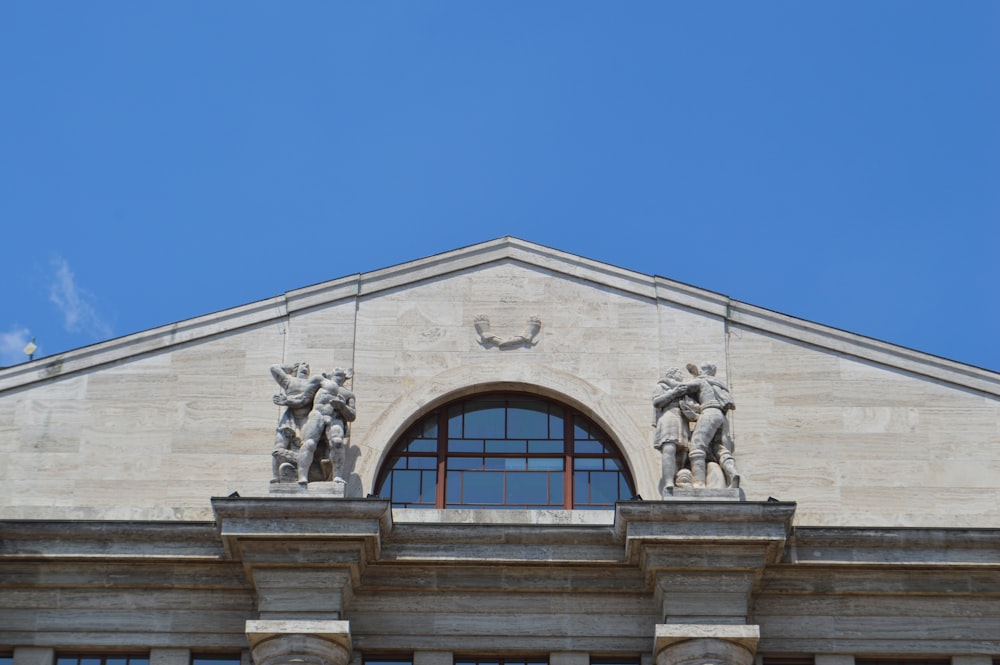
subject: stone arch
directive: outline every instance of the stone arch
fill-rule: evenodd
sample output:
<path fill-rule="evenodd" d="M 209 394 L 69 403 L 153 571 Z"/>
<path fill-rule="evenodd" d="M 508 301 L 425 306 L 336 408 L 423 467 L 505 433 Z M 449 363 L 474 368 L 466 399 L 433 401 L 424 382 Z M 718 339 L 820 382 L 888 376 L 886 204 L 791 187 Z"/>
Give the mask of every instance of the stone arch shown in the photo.
<path fill-rule="evenodd" d="M 519 391 L 552 399 L 569 405 L 590 418 L 609 435 L 622 454 L 639 493 L 648 496 L 658 496 L 659 469 L 646 438 L 622 407 L 608 394 L 592 383 L 575 375 L 544 365 L 511 364 L 503 362 L 489 362 L 465 365 L 443 371 L 401 395 L 377 417 L 365 434 L 363 445 L 375 452 L 368 458 L 375 461 L 364 468 L 361 478 L 364 487 L 371 491 L 394 442 L 414 423 L 428 412 L 449 401 L 480 393 L 496 391 Z"/>

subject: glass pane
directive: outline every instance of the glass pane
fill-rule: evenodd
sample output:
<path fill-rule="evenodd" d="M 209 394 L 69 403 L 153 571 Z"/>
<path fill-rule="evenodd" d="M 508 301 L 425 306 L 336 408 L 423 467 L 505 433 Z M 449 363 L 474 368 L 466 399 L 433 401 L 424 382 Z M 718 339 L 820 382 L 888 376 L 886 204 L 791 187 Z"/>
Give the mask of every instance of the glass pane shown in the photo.
<path fill-rule="evenodd" d="M 420 471 L 394 470 L 392 473 L 393 478 L 392 485 L 392 501 L 396 503 L 404 503 L 417 502 L 419 495 Z"/>
<path fill-rule="evenodd" d="M 505 409 L 497 406 L 486 408 L 481 408 L 477 410 L 466 412 L 464 419 L 464 436 L 468 438 L 478 437 L 485 438 L 503 438 L 505 434 L 504 423 Z"/>
<path fill-rule="evenodd" d="M 463 498 L 463 503 L 484 504 L 502 504 L 504 497 L 504 472 L 467 472 L 464 477 Z"/>
<path fill-rule="evenodd" d="M 448 452 L 469 453 L 482 453 L 484 444 L 483 440 L 466 440 L 462 439 L 454 440 L 455 439 L 449 441 L 448 446 Z"/>
<path fill-rule="evenodd" d="M 447 468 L 450 470 L 481 470 L 483 467 L 483 457 L 449 457 L 447 460 Z"/>
<path fill-rule="evenodd" d="M 589 493 L 588 472 L 575 471 L 573 481 L 574 507 L 578 508 L 584 506 L 589 503 Z"/>
<path fill-rule="evenodd" d="M 437 466 L 437 457 L 415 457 L 408 457 L 408 468 L 413 469 L 435 469 Z"/>
<path fill-rule="evenodd" d="M 586 422 L 581 417 L 577 416 L 574 420 L 575 421 L 574 432 L 574 438 L 584 440 L 591 438 Z"/>
<path fill-rule="evenodd" d="M 525 458 L 506 458 L 502 460 L 504 464 L 503 468 L 506 470 L 515 471 L 523 471 L 526 467 L 526 462 Z"/>
<path fill-rule="evenodd" d="M 125 658 L 109 658 L 111 657 L 105 659 L 105 665 L 126 665 L 129 659 Z"/>
<path fill-rule="evenodd" d="M 438 433 L 438 413 L 432 413 L 421 423 L 420 434 L 422 438 L 431 439 L 436 441 Z"/>
<path fill-rule="evenodd" d="M 448 471 L 447 475 L 446 496 L 446 502 L 449 504 L 461 503 L 462 476 L 464 475 L 459 471 Z"/>
<path fill-rule="evenodd" d="M 509 504 L 513 503 L 528 504 L 539 504 L 543 505 L 548 503 L 547 473 L 512 472 L 507 474 L 506 502 Z"/>
<path fill-rule="evenodd" d="M 545 438 L 549 437 L 548 428 L 548 416 L 546 404 L 533 400 L 524 402 L 513 402 L 507 411 L 507 436 L 511 438 Z"/>
<path fill-rule="evenodd" d="M 539 441 L 532 441 L 528 442 L 528 452 L 533 453 L 563 453 L 564 443 L 562 440 L 543 440 Z"/>
<path fill-rule="evenodd" d="M 555 439 L 560 439 L 564 436 L 563 419 L 562 415 L 558 413 L 551 413 L 549 417 L 549 437 Z M 557 409 L 553 406 L 553 410 L 561 411 L 561 409 Z"/>
<path fill-rule="evenodd" d="M 507 464 L 510 460 L 498 457 L 485 457 L 485 468 L 488 470 L 504 470 L 508 468 Z"/>
<path fill-rule="evenodd" d="M 590 474 L 590 502 L 596 504 L 608 504 L 615 503 L 618 499 L 618 474 L 613 472 L 594 472 Z"/>
<path fill-rule="evenodd" d="M 486 443 L 486 453 L 526 453 L 527 442 L 523 440 L 488 440 Z"/>
<path fill-rule="evenodd" d="M 617 471 L 621 470 L 622 466 L 621 461 L 617 459 L 613 458 L 605 458 L 604 461 L 604 470 Z"/>
<path fill-rule="evenodd" d="M 435 469 L 434 471 L 425 471 L 421 472 L 421 490 L 420 499 L 422 503 L 434 504 L 436 501 L 436 493 L 437 473 Z"/>
<path fill-rule="evenodd" d="M 549 504 L 555 506 L 564 506 L 564 494 L 563 481 L 564 475 L 561 471 L 557 473 L 548 473 L 549 479 Z"/>
<path fill-rule="evenodd" d="M 461 404 L 449 407 L 448 414 L 448 438 L 461 438 L 463 434 L 462 431 L 462 405 Z"/>
<path fill-rule="evenodd" d="M 634 490 L 630 487 L 627 479 L 624 474 L 619 474 L 619 497 L 624 498 L 632 498 L 635 494 Z"/>
<path fill-rule="evenodd" d="M 406 448 L 407 452 L 416 452 L 437 453 L 437 439 L 414 439 Z"/>
<path fill-rule="evenodd" d="M 600 454 L 605 452 L 605 447 L 599 441 L 587 440 L 576 440 L 574 446 L 575 453 L 580 454 L 586 454 L 591 453 Z"/>
<path fill-rule="evenodd" d="M 528 470 L 563 470 L 563 466 L 564 460 L 561 458 L 531 458 L 527 460 L 527 466 Z"/>
<path fill-rule="evenodd" d="M 604 460 L 601 458 L 576 458 L 574 461 L 574 468 L 578 470 L 602 470 L 604 467 Z"/>
<path fill-rule="evenodd" d="M 393 464 L 391 468 L 396 469 L 403 469 L 407 468 L 408 457 L 399 457 Z"/>

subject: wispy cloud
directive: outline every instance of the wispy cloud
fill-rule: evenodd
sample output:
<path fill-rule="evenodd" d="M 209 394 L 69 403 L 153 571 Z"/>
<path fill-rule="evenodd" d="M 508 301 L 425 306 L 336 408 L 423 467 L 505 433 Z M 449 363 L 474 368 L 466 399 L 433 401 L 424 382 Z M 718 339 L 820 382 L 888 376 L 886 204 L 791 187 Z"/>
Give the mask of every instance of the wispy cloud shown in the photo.
<path fill-rule="evenodd" d="M 67 261 L 63 258 L 56 256 L 51 262 L 54 272 L 50 285 L 49 298 L 59 309 L 63 315 L 65 331 L 76 333 L 85 333 L 96 339 L 104 339 L 111 336 L 112 329 L 97 312 L 94 295 L 82 288 L 77 283 Z"/>
<path fill-rule="evenodd" d="M 0 332 L 0 366 L 8 366 L 24 362 L 28 360 L 28 356 L 23 353 L 23 349 L 31 339 L 31 334 L 28 328 L 19 327 L 15 325 L 6 332 Z"/>

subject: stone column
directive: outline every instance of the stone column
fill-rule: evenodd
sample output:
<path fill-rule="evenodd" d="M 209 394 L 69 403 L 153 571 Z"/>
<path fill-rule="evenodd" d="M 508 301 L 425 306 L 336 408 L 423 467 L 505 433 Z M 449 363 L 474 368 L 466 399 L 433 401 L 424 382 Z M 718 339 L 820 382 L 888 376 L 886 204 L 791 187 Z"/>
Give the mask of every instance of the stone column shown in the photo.
<path fill-rule="evenodd" d="M 351 655 L 351 643 L 348 621 L 272 620 L 246 621 L 246 633 L 255 665 L 348 665 Z"/>
<path fill-rule="evenodd" d="M 656 665 L 753 665 L 755 652 L 759 638 L 759 627 L 754 625 L 657 624 L 654 649 Z"/>

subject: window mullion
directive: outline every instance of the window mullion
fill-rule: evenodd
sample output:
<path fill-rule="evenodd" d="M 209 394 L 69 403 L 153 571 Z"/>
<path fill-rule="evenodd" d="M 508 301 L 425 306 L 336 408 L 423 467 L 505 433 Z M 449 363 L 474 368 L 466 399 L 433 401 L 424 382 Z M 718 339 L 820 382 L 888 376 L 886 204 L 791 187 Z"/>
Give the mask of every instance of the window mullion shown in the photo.
<path fill-rule="evenodd" d="M 445 508 L 447 473 L 448 423 L 447 408 L 441 408 L 438 415 L 437 468 L 436 508 L 441 509 Z"/>

